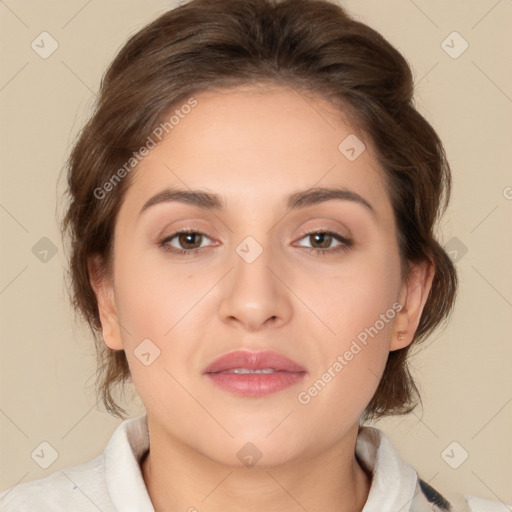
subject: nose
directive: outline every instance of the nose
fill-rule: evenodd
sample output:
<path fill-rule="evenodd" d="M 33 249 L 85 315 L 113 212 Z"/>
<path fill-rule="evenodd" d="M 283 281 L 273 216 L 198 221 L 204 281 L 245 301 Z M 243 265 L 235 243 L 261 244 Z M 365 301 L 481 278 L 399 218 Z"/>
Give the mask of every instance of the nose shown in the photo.
<path fill-rule="evenodd" d="M 264 328 L 281 326 L 287 323 L 292 316 L 292 305 L 290 299 L 291 292 L 285 283 L 287 279 L 277 261 L 273 261 L 271 257 L 271 251 L 264 249 L 260 255 L 254 261 L 250 262 L 236 253 L 233 258 L 234 268 L 223 282 L 222 297 L 219 307 L 219 314 L 222 321 L 226 323 L 237 324 L 246 331 L 256 331 Z"/>

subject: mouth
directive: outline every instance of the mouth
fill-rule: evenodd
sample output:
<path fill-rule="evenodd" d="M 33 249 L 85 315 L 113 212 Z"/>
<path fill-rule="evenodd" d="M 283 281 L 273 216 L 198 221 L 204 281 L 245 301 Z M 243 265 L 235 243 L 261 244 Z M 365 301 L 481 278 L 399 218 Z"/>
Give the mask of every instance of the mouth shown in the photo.
<path fill-rule="evenodd" d="M 279 391 L 296 384 L 304 378 L 307 373 L 305 368 L 292 360 L 273 351 L 255 352 L 239 350 L 225 354 L 211 363 L 203 372 L 216 386 L 226 391 L 237 395 L 258 397 Z"/>

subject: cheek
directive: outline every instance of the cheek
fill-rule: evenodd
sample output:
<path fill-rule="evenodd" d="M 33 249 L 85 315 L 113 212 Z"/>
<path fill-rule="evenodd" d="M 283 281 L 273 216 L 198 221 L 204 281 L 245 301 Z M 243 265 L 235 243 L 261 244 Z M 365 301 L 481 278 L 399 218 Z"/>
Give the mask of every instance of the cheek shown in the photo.
<path fill-rule="evenodd" d="M 179 328 L 179 322 L 187 317 L 193 307 L 201 298 L 214 281 L 211 272 L 206 274 L 200 283 L 187 271 L 186 266 L 166 265 L 162 259 L 157 264 L 149 259 L 136 258 L 136 251 L 133 247 L 129 250 L 134 257 L 130 259 L 120 260 L 116 268 L 116 304 L 119 316 L 125 323 L 127 330 L 135 336 L 150 338 L 163 341 L 171 336 L 173 330 Z M 137 339 L 132 339 L 129 343 L 135 343 Z"/>
<path fill-rule="evenodd" d="M 190 368 L 193 355 L 197 350 L 197 340 L 201 338 L 192 332 L 198 324 L 190 322 L 198 313 L 190 309 L 195 305 L 201 311 L 201 303 L 197 304 L 206 290 L 200 290 L 201 286 L 190 286 L 191 279 L 187 273 L 179 272 L 166 273 L 153 266 L 127 264 L 119 264 L 117 277 L 116 300 L 119 318 L 125 328 L 122 332 L 123 342 L 134 386 L 148 410 L 168 410 L 170 404 L 179 404 L 180 414 L 190 415 L 197 414 L 197 408 L 193 401 L 189 400 L 179 384 L 187 382 L 187 372 Z"/>
<path fill-rule="evenodd" d="M 199 300 L 199 288 L 190 285 L 189 273 L 166 267 L 161 262 L 157 264 L 149 258 L 147 248 L 141 247 L 134 243 L 130 244 L 126 233 L 123 238 L 116 241 L 116 248 L 114 273 L 116 308 L 121 328 L 121 337 L 134 382 L 137 388 L 141 385 L 151 386 L 151 381 L 157 374 L 162 378 L 169 378 L 162 375 L 162 371 L 167 365 L 163 362 L 169 358 L 176 359 L 179 346 L 174 342 L 185 337 L 178 335 L 187 318 L 191 306 Z"/>
<path fill-rule="evenodd" d="M 331 337 L 339 340 L 340 348 L 346 342 L 377 323 L 377 329 L 384 335 L 389 335 L 396 312 L 392 307 L 397 299 L 401 281 L 399 256 L 390 247 L 389 249 L 368 251 L 363 254 L 354 255 L 346 265 L 333 266 L 330 270 L 329 276 L 315 276 L 309 280 L 304 290 L 311 302 L 312 309 L 316 309 L 324 322 L 329 328 Z"/>
<path fill-rule="evenodd" d="M 322 329 L 323 336 L 317 338 L 317 363 L 315 371 L 298 396 L 298 401 L 313 413 L 333 415 L 334 426 L 348 414 L 358 417 L 375 392 L 387 360 L 393 325 L 399 306 L 397 300 L 400 283 L 400 266 L 398 254 L 382 251 L 368 254 L 352 265 L 333 273 L 328 285 L 314 288 L 314 280 L 310 281 L 309 286 L 316 290 L 310 296 L 322 321 L 329 329 Z"/>

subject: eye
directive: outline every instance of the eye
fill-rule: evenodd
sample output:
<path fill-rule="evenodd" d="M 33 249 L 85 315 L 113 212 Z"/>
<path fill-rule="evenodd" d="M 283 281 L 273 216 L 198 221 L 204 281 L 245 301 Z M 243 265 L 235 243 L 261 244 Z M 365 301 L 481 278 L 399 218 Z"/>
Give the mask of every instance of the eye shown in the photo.
<path fill-rule="evenodd" d="M 163 250 L 177 254 L 184 254 L 191 255 L 196 254 L 207 247 L 201 246 L 201 243 L 205 237 L 209 239 L 207 235 L 194 229 L 183 229 L 172 234 L 159 241 L 159 245 Z M 178 245 L 180 246 L 177 247 L 171 243 L 175 238 Z M 179 247 L 183 247 L 183 249 Z"/>
<path fill-rule="evenodd" d="M 158 245 L 166 252 L 183 255 L 195 255 L 208 247 L 201 244 L 206 239 L 211 239 L 206 234 L 193 228 L 188 228 L 176 232 L 159 241 Z M 318 255 L 324 255 L 341 251 L 347 251 L 354 245 L 353 241 L 336 232 L 319 230 L 305 235 L 300 240 L 310 238 L 313 244 L 308 247 L 300 246 L 308 252 L 314 253 Z M 332 243 L 337 241 L 339 243 L 332 248 Z"/>
<path fill-rule="evenodd" d="M 340 251 L 348 251 L 353 245 L 353 241 L 336 232 L 319 230 L 307 234 L 300 239 L 305 239 L 310 238 L 313 244 L 309 247 L 300 246 L 310 252 L 320 255 L 325 255 L 329 253 L 336 253 Z M 338 241 L 339 243 L 333 247 L 329 248 L 333 242 Z"/>

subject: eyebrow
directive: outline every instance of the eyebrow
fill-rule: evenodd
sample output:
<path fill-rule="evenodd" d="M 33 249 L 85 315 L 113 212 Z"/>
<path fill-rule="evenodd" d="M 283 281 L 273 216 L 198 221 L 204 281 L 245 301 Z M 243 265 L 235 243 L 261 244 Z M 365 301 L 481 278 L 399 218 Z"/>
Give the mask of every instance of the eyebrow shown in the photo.
<path fill-rule="evenodd" d="M 376 217 L 376 211 L 368 201 L 355 192 L 345 188 L 320 187 L 316 187 L 293 193 L 287 197 L 287 211 L 289 211 L 319 204 L 334 199 L 354 202 L 363 206 L 367 209 Z M 222 197 L 216 194 L 199 190 L 168 188 L 158 193 L 147 200 L 140 211 L 139 215 L 151 207 L 162 203 L 177 202 L 192 205 L 200 208 L 214 210 L 218 211 L 226 209 L 226 203 Z"/>

